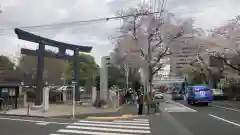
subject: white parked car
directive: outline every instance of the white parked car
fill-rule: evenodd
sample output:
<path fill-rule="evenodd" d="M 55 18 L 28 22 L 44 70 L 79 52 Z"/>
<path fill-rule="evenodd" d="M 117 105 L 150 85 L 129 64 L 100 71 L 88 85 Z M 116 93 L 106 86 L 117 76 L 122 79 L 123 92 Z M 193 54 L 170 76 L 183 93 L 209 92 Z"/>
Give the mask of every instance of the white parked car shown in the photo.
<path fill-rule="evenodd" d="M 156 92 L 155 95 L 155 99 L 163 99 L 164 98 L 162 93 L 160 92 Z"/>

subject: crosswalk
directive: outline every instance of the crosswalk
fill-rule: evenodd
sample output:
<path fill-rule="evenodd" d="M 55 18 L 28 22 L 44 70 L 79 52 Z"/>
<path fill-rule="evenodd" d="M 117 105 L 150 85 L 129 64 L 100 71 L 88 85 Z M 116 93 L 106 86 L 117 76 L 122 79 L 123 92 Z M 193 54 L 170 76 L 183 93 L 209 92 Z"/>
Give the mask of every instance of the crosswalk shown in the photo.
<path fill-rule="evenodd" d="M 103 121 L 87 120 L 79 120 L 79 121 L 68 125 L 64 128 L 63 129 L 59 129 L 56 133 L 49 135 L 150 135 L 151 133 L 150 127 L 150 123 L 148 119 L 125 119 L 120 120 L 108 121 L 101 120 Z"/>

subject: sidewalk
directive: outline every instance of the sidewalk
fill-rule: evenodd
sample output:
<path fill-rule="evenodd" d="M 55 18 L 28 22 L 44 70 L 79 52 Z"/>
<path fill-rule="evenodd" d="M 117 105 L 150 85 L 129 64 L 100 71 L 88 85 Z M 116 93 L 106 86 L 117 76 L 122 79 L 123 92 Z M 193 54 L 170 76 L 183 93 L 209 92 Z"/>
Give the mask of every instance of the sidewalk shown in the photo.
<path fill-rule="evenodd" d="M 72 105 L 60 104 L 51 104 L 48 111 L 45 112 L 41 110 L 29 110 L 29 115 L 27 114 L 29 109 L 25 108 L 12 109 L 5 112 L 0 112 L 0 115 L 5 115 L 18 116 L 37 117 L 45 117 L 52 118 L 56 117 L 61 118 L 72 118 Z M 87 116 L 91 115 L 107 113 L 113 113 L 117 111 L 119 109 L 113 108 L 107 108 L 103 109 L 99 108 L 96 108 L 90 105 L 87 105 L 83 106 L 76 106 L 75 111 L 75 116 L 81 118 L 87 117 Z"/>
<path fill-rule="evenodd" d="M 138 112 L 137 106 L 136 104 L 132 105 L 129 105 L 125 104 L 118 108 L 103 108 L 105 109 L 100 108 L 96 108 L 90 105 L 86 106 L 76 106 L 75 111 L 75 118 L 79 119 L 83 119 L 89 117 L 117 117 L 125 115 L 125 116 L 129 115 L 129 117 L 134 116 L 136 117 Z M 31 110 L 29 111 L 29 115 L 27 115 L 29 109 L 25 108 L 13 109 L 6 112 L 0 112 L 0 115 L 20 116 L 31 117 L 37 117 L 56 118 L 72 118 L 72 105 L 60 104 L 51 104 L 48 111 L 44 112 L 41 110 Z"/>

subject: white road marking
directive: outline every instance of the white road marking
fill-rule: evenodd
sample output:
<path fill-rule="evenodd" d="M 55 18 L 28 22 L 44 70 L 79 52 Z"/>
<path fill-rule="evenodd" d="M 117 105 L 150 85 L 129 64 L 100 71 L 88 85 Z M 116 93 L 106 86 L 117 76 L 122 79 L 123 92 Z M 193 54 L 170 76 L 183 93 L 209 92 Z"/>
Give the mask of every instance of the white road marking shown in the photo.
<path fill-rule="evenodd" d="M 93 121 L 81 120 L 78 122 L 82 123 L 80 122 L 88 123 L 92 123 L 105 124 L 112 124 L 125 125 L 136 125 L 143 126 L 147 126 L 150 124 L 142 123 L 133 123 L 135 122 L 130 123 L 118 122 L 113 122 L 99 121 Z"/>
<path fill-rule="evenodd" d="M 139 121 L 150 121 L 147 119 L 134 119 L 132 120 Z"/>
<path fill-rule="evenodd" d="M 176 107 L 166 107 L 166 105 L 164 109 L 166 110 L 164 111 L 171 112 L 197 112 L 197 111 L 180 103 L 175 102 L 171 100 L 166 100 L 168 101 L 164 101 L 166 102 L 174 104 L 180 106 L 178 107 L 174 106 Z M 161 106 L 162 105 L 158 106 L 161 107 Z"/>
<path fill-rule="evenodd" d="M 0 117 L 0 119 L 5 120 L 17 121 L 26 122 L 39 123 L 45 123 L 48 121 L 42 121 L 32 120 L 28 120 L 20 119 L 10 118 Z M 68 123 L 54 122 L 48 122 L 48 124 L 54 124 L 67 125 L 71 124 L 72 123 Z"/>
<path fill-rule="evenodd" d="M 123 125 L 119 125 L 109 124 L 101 124 L 87 123 L 73 123 L 72 125 L 89 126 L 91 126 L 104 127 L 119 128 L 124 128 L 139 129 L 150 129 L 150 127 L 138 126 L 132 126 L 126 125 L 128 126 Z"/>
<path fill-rule="evenodd" d="M 140 121 L 134 120 L 136 121 L 123 120 L 115 120 L 112 122 L 118 122 L 122 123 L 120 122 L 127 123 L 139 123 L 148 124 L 150 122 L 146 121 Z"/>
<path fill-rule="evenodd" d="M 36 125 L 48 125 L 50 123 L 48 122 L 43 122 L 39 123 L 36 123 Z"/>
<path fill-rule="evenodd" d="M 240 124 L 230 121 L 220 117 L 210 114 L 207 114 L 212 117 L 226 122 L 236 126 L 240 127 Z"/>
<path fill-rule="evenodd" d="M 60 134 L 58 135 L 65 134 L 77 134 L 96 135 L 130 135 L 147 134 L 151 134 L 150 125 L 149 123 L 145 123 L 149 121 L 148 119 L 134 119 L 132 120 L 118 120 L 117 122 L 97 121 L 80 120 L 77 122 L 71 124 L 62 129 L 59 129 L 59 130 L 55 132 Z M 138 125 L 133 125 L 134 123 L 134 122 Z M 56 135 L 54 134 L 49 134 L 52 135 Z"/>
<path fill-rule="evenodd" d="M 115 132 L 121 132 L 136 133 L 152 133 L 150 131 L 146 130 L 136 130 L 126 129 L 120 128 L 122 129 L 112 128 L 106 128 L 92 127 L 77 126 L 67 126 L 66 128 L 76 129 L 91 130 L 105 131 L 110 132 L 108 131 Z"/>
<path fill-rule="evenodd" d="M 223 106 L 211 105 L 211 106 L 224 109 L 233 111 L 240 112 L 240 110 L 232 108 L 224 107 Z"/>
<path fill-rule="evenodd" d="M 49 134 L 52 135 L 65 135 L 63 134 Z"/>
<path fill-rule="evenodd" d="M 114 133 L 99 132 L 86 131 L 76 130 L 74 130 L 61 129 L 57 132 L 70 133 L 81 134 L 96 135 L 137 135 L 135 134 L 128 134 Z"/>

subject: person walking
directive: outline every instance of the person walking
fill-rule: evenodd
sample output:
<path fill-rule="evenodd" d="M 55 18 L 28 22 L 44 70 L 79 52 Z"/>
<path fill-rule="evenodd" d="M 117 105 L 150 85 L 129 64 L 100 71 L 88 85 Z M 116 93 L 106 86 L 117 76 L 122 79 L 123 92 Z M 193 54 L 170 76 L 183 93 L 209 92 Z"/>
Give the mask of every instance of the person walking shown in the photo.
<path fill-rule="evenodd" d="M 143 98 L 143 94 L 139 91 L 137 92 L 138 98 L 137 102 L 138 100 L 138 115 L 142 115 L 143 111 L 143 101 L 144 103 Z"/>

